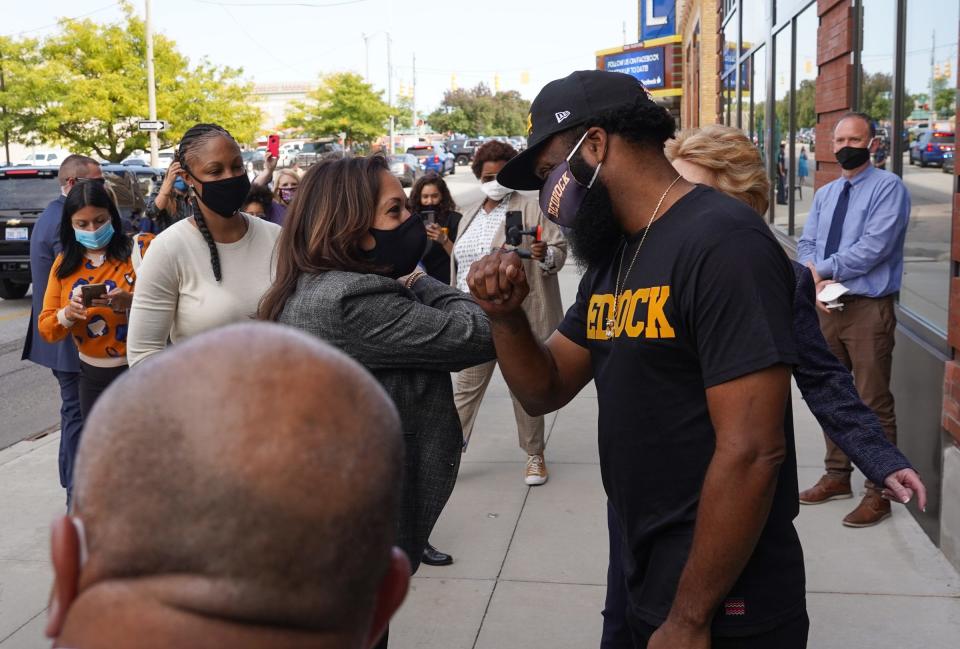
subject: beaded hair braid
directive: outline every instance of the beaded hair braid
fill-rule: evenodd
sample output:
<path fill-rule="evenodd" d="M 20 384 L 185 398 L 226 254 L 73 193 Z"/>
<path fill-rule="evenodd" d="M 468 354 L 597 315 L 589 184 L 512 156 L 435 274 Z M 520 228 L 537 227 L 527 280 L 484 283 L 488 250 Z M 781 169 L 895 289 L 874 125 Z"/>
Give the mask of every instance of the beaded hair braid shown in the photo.
<path fill-rule="evenodd" d="M 226 137 L 233 140 L 229 132 L 217 124 L 201 123 L 194 126 L 185 133 L 178 148 L 176 156 L 183 168 L 189 172 L 186 162 L 186 156 L 193 150 L 215 137 Z M 219 282 L 223 279 L 219 254 L 214 240 L 200 208 L 198 199 L 195 193 L 191 192 L 191 197 L 194 219 L 198 228 L 209 248 L 212 266 L 215 278 Z"/>

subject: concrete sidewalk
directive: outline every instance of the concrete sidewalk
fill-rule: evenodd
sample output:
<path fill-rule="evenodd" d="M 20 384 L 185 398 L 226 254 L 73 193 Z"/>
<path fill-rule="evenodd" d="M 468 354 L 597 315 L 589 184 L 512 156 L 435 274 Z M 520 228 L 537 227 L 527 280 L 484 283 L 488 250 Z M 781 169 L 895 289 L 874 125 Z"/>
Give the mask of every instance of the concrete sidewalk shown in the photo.
<path fill-rule="evenodd" d="M 508 649 L 517 647 L 586 648 L 598 646 L 607 560 L 605 500 L 600 480 L 596 443 L 597 398 L 591 386 L 547 422 L 549 482 L 541 487 L 527 488 L 521 480 L 525 455 L 519 450 L 508 392 L 498 373 L 490 385 L 452 498 L 431 538 L 435 546 L 456 556 L 454 566 L 420 569 L 408 599 L 391 626 L 392 649 Z M 894 516 L 874 529 L 845 529 L 839 522 L 857 501 L 846 500 L 801 509 L 798 525 L 805 549 L 811 622 L 810 649 L 901 648 L 954 649 L 960 642 L 960 577 L 902 507 L 895 506 Z M 63 494 L 57 482 L 57 435 L 34 442 L 23 442 L 0 453 L 0 649 L 49 647 L 42 637 L 51 574 L 48 559 L 48 524 L 63 508 Z M 801 488 L 811 485 L 820 475 L 823 444 L 817 425 L 796 391 L 794 397 Z M 572 299 L 577 278 L 572 269 L 562 274 L 565 303 Z"/>

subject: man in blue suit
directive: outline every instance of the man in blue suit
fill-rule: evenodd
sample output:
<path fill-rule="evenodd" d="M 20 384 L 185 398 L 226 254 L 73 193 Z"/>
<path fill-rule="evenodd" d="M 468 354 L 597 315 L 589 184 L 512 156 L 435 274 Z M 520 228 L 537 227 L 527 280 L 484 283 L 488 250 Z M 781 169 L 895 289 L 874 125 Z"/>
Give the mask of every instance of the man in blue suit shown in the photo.
<path fill-rule="evenodd" d="M 61 252 L 60 225 L 65 197 L 76 183 L 104 179 L 99 164 L 95 159 L 80 155 L 70 155 L 63 161 L 58 174 L 61 194 L 48 205 L 35 224 L 30 241 L 30 258 L 32 281 L 32 308 L 22 358 L 51 369 L 60 386 L 61 396 L 61 436 L 59 452 L 59 471 L 61 484 L 67 491 L 67 501 L 69 505 L 72 488 L 73 466 L 83 424 L 78 392 L 79 364 L 78 353 L 73 341 L 69 336 L 59 343 L 51 344 L 42 339 L 37 328 L 49 275 L 56 256 Z"/>

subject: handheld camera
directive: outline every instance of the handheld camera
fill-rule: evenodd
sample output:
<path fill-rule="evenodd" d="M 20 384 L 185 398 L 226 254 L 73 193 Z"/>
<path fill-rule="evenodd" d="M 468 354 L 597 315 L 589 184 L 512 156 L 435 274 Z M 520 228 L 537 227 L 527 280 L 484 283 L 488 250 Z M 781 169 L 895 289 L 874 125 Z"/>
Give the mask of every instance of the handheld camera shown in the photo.
<path fill-rule="evenodd" d="M 517 253 L 522 258 L 528 259 L 532 258 L 532 254 L 530 250 L 521 248 L 524 236 L 533 237 L 535 242 L 540 242 L 542 239 L 542 226 L 538 225 L 528 230 L 523 230 L 522 212 L 517 210 L 507 211 L 505 223 L 506 244 L 513 247 L 512 251 Z"/>

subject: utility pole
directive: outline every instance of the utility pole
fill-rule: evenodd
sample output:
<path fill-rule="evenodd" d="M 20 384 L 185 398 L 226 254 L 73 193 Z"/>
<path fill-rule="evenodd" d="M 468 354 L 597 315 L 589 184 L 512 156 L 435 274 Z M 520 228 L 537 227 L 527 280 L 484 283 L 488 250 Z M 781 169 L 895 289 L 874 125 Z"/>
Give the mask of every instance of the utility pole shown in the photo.
<path fill-rule="evenodd" d="M 364 42 L 365 50 L 365 81 L 370 84 L 369 50 L 369 39 L 372 37 L 365 34 L 362 34 L 362 38 Z"/>
<path fill-rule="evenodd" d="M 9 142 L 9 133 L 5 124 L 3 135 L 5 154 L 5 163 L 8 167 L 11 164 Z M 5 92 L 4 76 L 2 63 L 2 59 L 0 59 L 0 92 Z M 6 110 L 5 106 L 2 110 L 2 114 L 5 119 L 6 116 Z"/>
<path fill-rule="evenodd" d="M 151 0 L 145 0 L 146 28 L 147 81 L 148 85 L 148 98 L 149 120 L 157 121 L 154 62 L 153 31 L 151 5 Z M 149 135 L 150 139 L 150 158 L 152 167 L 157 167 L 159 163 L 158 136 L 156 131 L 151 131 Z"/>
<path fill-rule="evenodd" d="M 392 57 L 392 39 L 390 33 L 387 31 L 387 56 L 388 78 L 388 105 L 392 108 L 394 104 L 393 102 L 392 83 L 393 78 Z M 395 116 L 391 114 L 390 123 L 390 130 L 389 135 L 390 139 L 389 152 L 390 156 L 394 153 L 395 145 Z"/>
<path fill-rule="evenodd" d="M 930 121 L 928 123 L 932 128 L 932 120 L 935 119 L 935 96 L 936 78 L 935 69 L 936 33 L 934 28 L 932 35 L 931 57 L 930 62 L 931 68 L 929 97 Z"/>
<path fill-rule="evenodd" d="M 416 87 L 417 83 L 416 70 L 416 55 L 414 52 L 413 57 L 413 71 L 412 94 L 412 126 L 415 131 L 419 133 L 416 98 Z"/>

